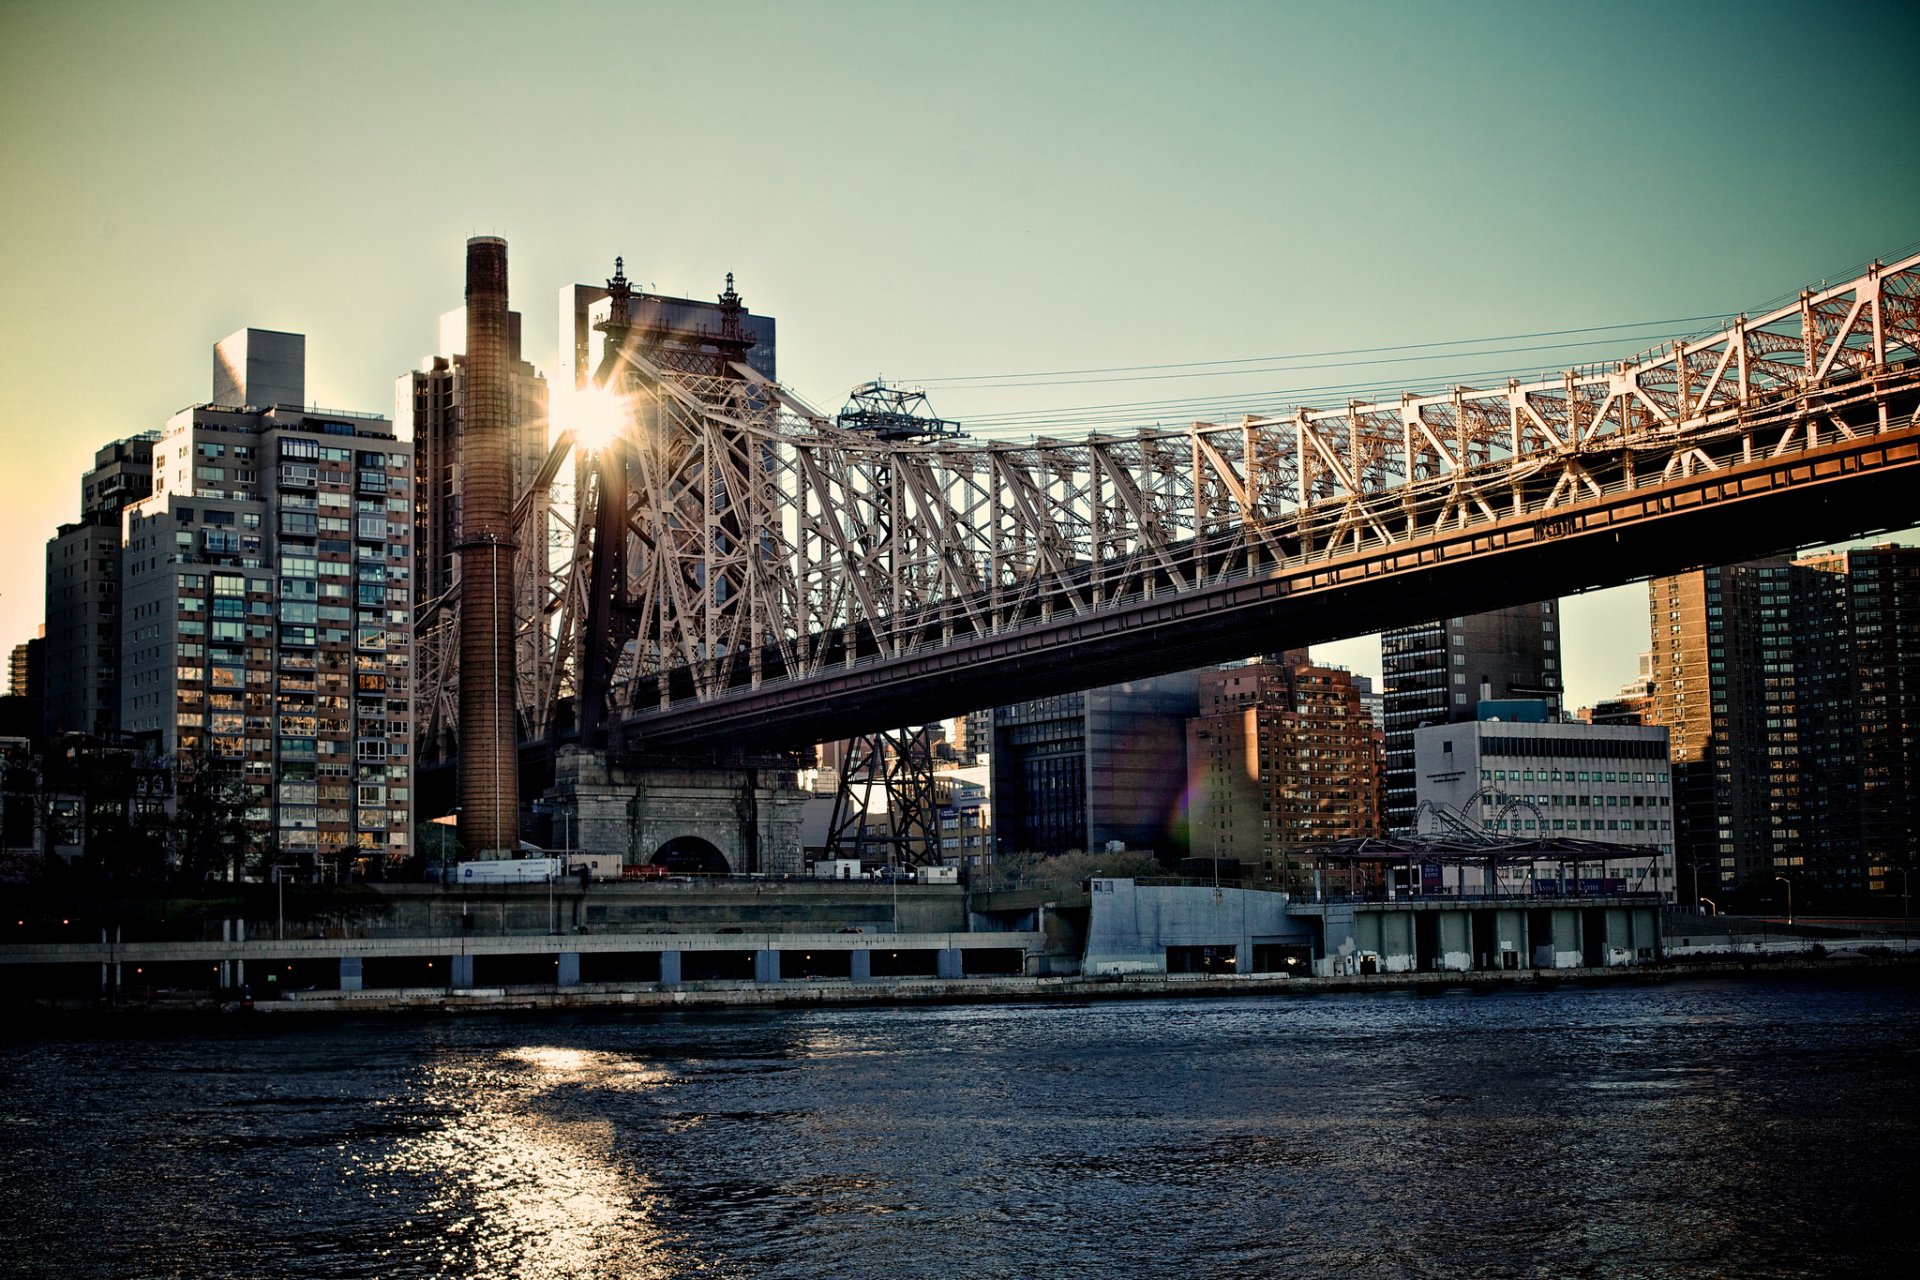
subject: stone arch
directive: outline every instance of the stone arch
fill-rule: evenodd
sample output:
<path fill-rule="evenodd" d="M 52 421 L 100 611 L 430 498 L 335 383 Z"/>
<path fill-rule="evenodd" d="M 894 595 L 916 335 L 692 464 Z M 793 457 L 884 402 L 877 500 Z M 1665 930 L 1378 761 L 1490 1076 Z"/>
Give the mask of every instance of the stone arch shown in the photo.
<path fill-rule="evenodd" d="M 665 867 L 672 874 L 728 875 L 732 870 L 725 855 L 711 842 L 698 836 L 682 835 L 668 840 L 659 846 L 650 860 L 652 864 Z"/>

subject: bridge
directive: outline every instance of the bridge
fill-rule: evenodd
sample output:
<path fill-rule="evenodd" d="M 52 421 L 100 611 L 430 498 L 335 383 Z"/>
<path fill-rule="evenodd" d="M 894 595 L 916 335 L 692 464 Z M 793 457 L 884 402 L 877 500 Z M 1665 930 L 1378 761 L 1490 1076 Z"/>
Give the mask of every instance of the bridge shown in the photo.
<path fill-rule="evenodd" d="M 564 432 L 510 514 L 522 565 L 540 573 L 539 609 L 517 619 L 513 688 L 523 776 L 568 818 L 579 846 L 642 858 L 668 841 L 729 829 L 722 861 L 734 869 L 797 870 L 798 793 L 773 777 L 808 745 L 996 705 L 1914 525 L 1920 464 L 1920 255 L 1800 293 L 1793 303 L 1623 359 L 1526 381 L 1118 433 L 1012 442 L 978 442 L 877 396 L 858 414 L 829 417 L 748 366 L 738 294 L 722 294 L 718 332 L 675 336 L 631 323 L 632 286 L 616 271 L 594 384 L 604 432 Z M 415 712 L 432 744 L 459 721 L 459 587 L 419 616 Z"/>
<path fill-rule="evenodd" d="M 1920 255 L 1802 294 L 1787 306 L 1611 364 L 1573 368 L 1546 379 L 1116 435 L 1009 443 L 849 430 L 719 349 L 709 361 L 663 361 L 641 333 L 610 323 L 599 383 L 619 400 L 621 429 L 579 456 L 572 544 L 547 596 L 552 658 L 522 719 L 536 730 L 570 720 L 617 750 L 656 753 L 742 742 L 786 747 L 1169 670 L 1912 525 L 1920 466 Z"/>

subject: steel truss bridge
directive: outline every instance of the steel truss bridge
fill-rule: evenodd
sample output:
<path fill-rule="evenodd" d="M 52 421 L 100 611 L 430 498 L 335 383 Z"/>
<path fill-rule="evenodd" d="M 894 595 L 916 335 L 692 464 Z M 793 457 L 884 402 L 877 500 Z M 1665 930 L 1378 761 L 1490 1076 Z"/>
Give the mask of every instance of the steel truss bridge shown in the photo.
<path fill-rule="evenodd" d="M 622 397 L 624 430 L 590 453 L 563 434 L 538 485 L 555 479 L 572 456 L 573 501 L 558 501 L 543 615 L 523 620 L 538 659 L 520 674 L 522 727 L 529 740 L 573 737 L 643 756 L 728 747 L 789 748 L 999 704 L 1897 528 L 1920 522 L 1920 255 L 1802 295 L 1782 308 L 1612 364 L 1583 366 L 1544 379 L 1120 434 L 993 444 L 948 436 L 909 441 L 846 429 L 746 366 L 723 340 L 691 356 L 612 323 L 598 381 Z M 421 697 L 445 701 L 453 673 L 423 633 Z"/>

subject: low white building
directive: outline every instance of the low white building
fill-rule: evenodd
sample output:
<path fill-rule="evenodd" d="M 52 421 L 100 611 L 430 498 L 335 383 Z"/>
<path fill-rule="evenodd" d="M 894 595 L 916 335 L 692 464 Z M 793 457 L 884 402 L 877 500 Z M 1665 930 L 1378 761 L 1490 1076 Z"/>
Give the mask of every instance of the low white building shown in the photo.
<path fill-rule="evenodd" d="M 1481 721 L 1422 727 L 1413 735 L 1420 830 L 1435 833 L 1456 819 L 1496 837 L 1518 840 L 1560 838 L 1622 846 L 1621 858 L 1571 869 L 1556 862 L 1503 867 L 1501 890 L 1525 892 L 1581 891 L 1568 881 L 1604 881 L 1614 891 L 1657 892 L 1670 901 L 1674 894 L 1674 819 L 1667 729 L 1656 726 Z M 1447 867 L 1440 875 L 1482 874 L 1474 868 Z M 1493 886 L 1460 884 L 1454 892 L 1485 892 Z"/>

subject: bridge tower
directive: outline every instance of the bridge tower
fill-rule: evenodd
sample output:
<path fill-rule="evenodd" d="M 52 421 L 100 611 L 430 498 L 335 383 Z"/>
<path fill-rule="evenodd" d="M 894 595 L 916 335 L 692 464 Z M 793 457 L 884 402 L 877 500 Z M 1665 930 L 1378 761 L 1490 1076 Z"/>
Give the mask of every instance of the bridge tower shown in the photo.
<path fill-rule="evenodd" d="M 702 433 L 690 406 L 750 405 L 762 394 L 743 372 L 760 338 L 730 272 L 716 304 L 650 296 L 635 286 L 618 258 L 589 322 L 601 338 L 588 393 L 616 403 L 623 428 L 582 456 L 576 475 L 576 562 L 587 578 L 576 618 L 561 622 L 558 644 L 572 651 L 577 739 L 556 750 L 553 785 L 546 797 L 559 845 L 585 852 L 619 855 L 628 863 L 753 873 L 796 873 L 801 870 L 799 760 L 793 752 L 756 749 L 752 744 L 709 750 L 652 751 L 623 731 L 617 690 L 660 661 L 659 651 L 671 628 L 724 612 L 750 591 L 751 553 L 758 537 L 737 503 L 711 501 L 749 485 L 757 463 L 748 436 L 726 428 Z"/>

